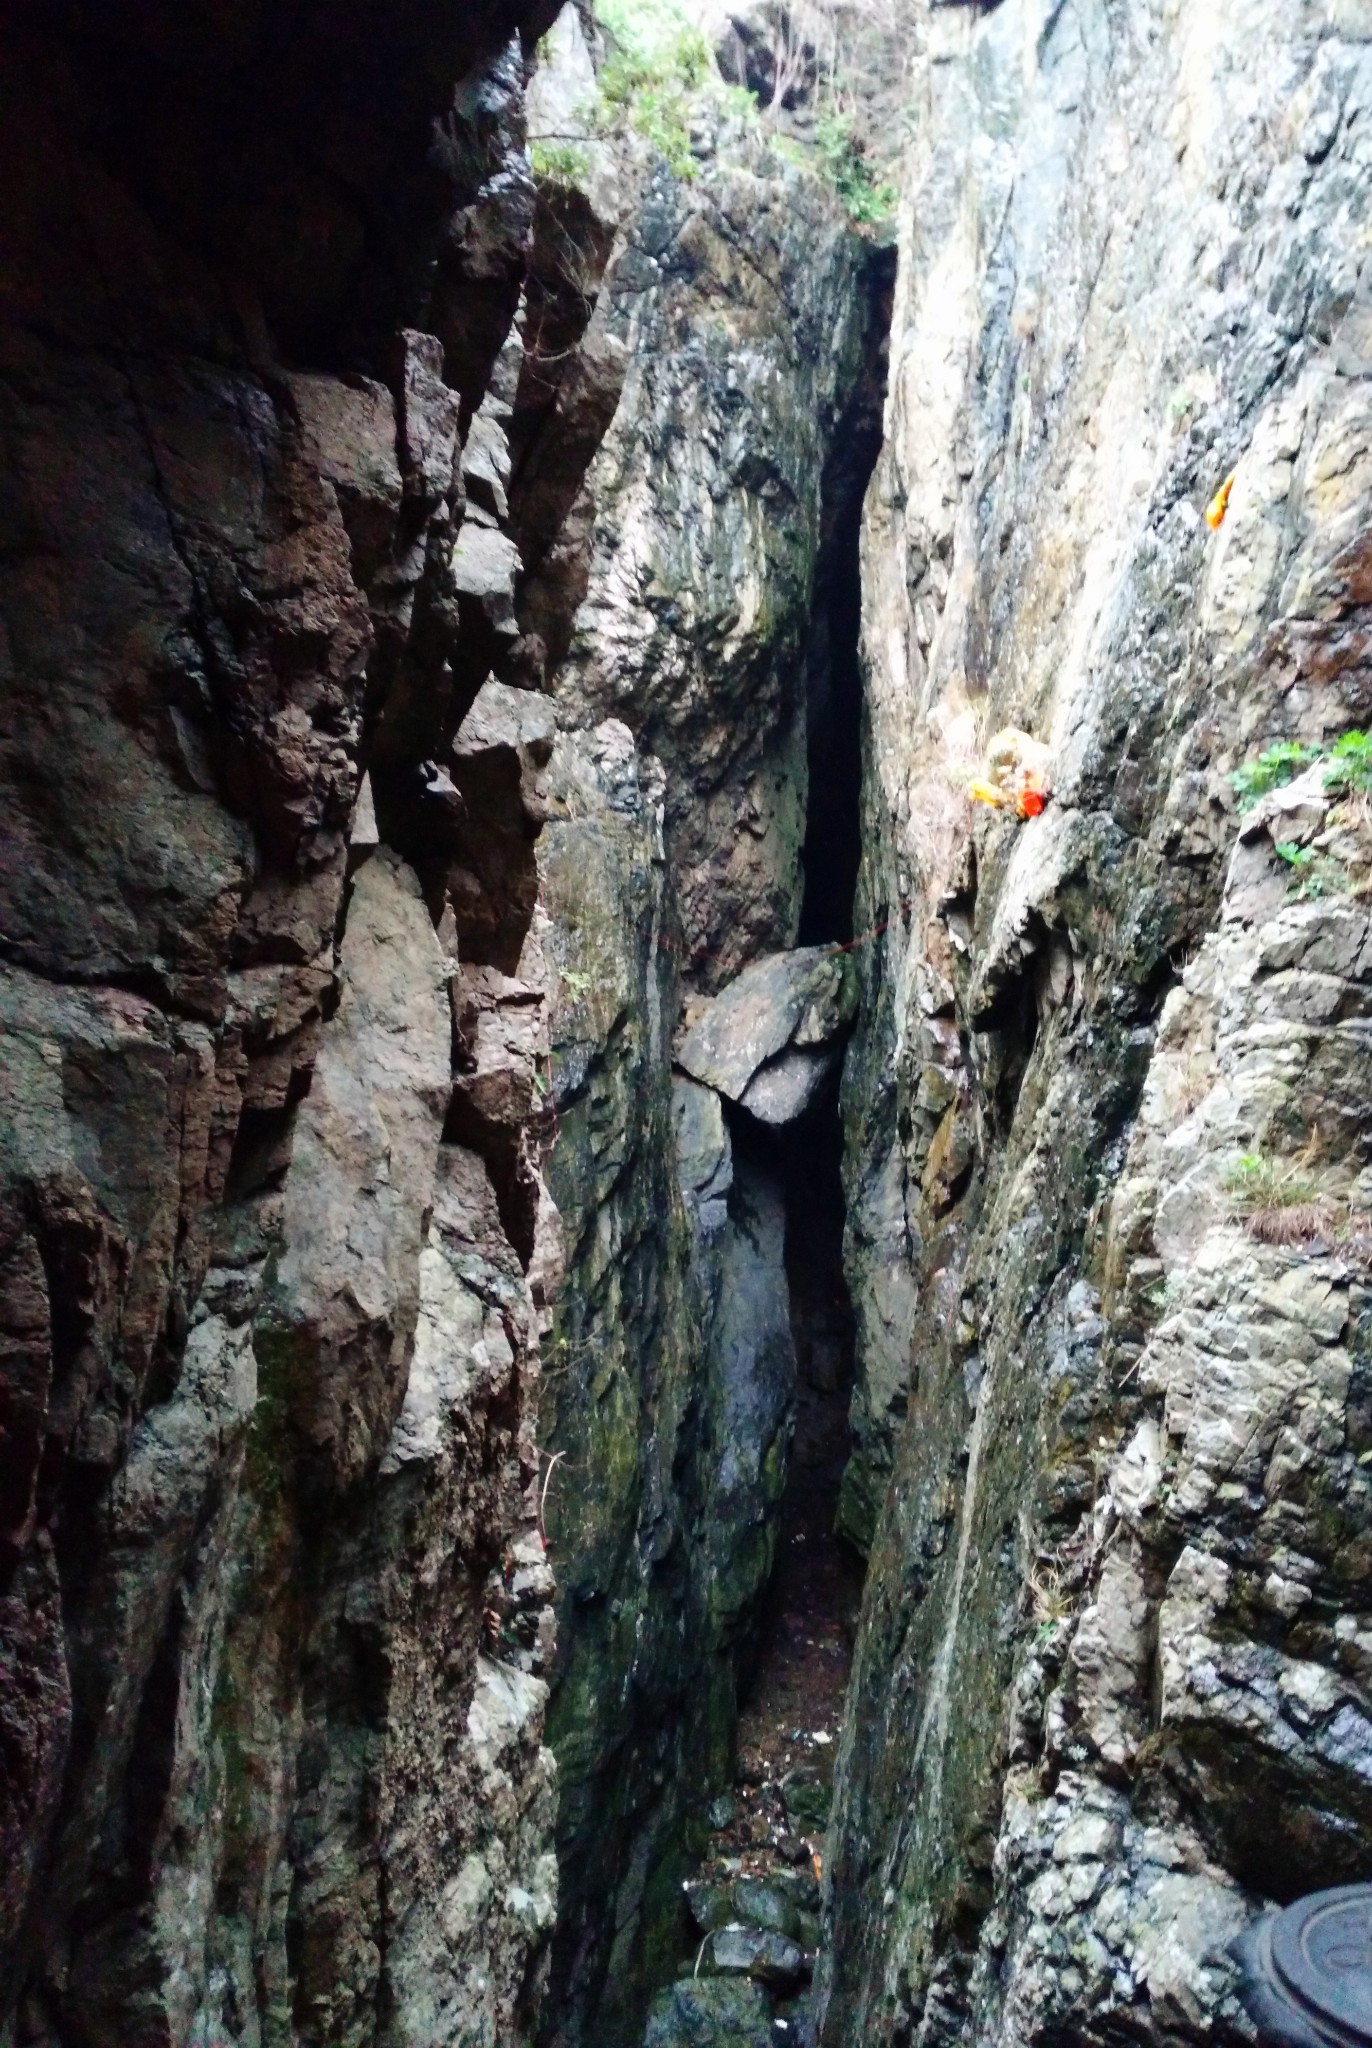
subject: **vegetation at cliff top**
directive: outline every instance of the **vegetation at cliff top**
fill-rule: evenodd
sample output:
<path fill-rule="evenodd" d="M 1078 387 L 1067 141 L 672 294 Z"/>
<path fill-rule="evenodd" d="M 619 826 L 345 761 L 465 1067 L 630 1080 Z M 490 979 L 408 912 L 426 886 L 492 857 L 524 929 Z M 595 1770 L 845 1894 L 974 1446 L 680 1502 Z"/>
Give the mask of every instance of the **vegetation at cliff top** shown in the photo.
<path fill-rule="evenodd" d="M 1290 782 L 1319 757 L 1320 748 L 1298 741 L 1283 741 L 1271 745 L 1253 760 L 1231 771 L 1228 778 L 1237 798 L 1240 815 L 1247 813 L 1269 792 Z"/>
<path fill-rule="evenodd" d="M 611 129 L 625 121 L 662 156 L 675 176 L 688 179 L 696 175 L 690 135 L 691 100 L 715 76 L 712 51 L 706 37 L 671 0 L 597 0 L 597 17 L 609 35 L 609 53 L 598 77 L 602 124 Z"/>
<path fill-rule="evenodd" d="M 1240 1154 L 1225 1171 L 1225 1185 L 1239 1213 L 1270 1209 L 1300 1207 L 1314 1202 L 1320 1191 L 1316 1182 L 1294 1164 L 1280 1162 L 1258 1152 Z"/>
<path fill-rule="evenodd" d="M 1223 1178 L 1233 1214 L 1257 1240 L 1289 1247 L 1322 1238 L 1365 1267 L 1372 1255 L 1372 1218 L 1352 1203 L 1349 1193 L 1321 1163 L 1323 1149 L 1318 1128 L 1312 1128 L 1307 1146 L 1297 1160 L 1281 1161 L 1260 1152 L 1242 1153 L 1227 1168 Z"/>
<path fill-rule="evenodd" d="M 648 143 L 678 179 L 691 180 L 697 173 L 691 126 L 708 104 L 746 124 L 769 130 L 780 153 L 828 181 L 856 226 L 877 228 L 893 211 L 896 193 L 882 175 L 869 136 L 886 131 L 883 122 L 863 117 L 862 96 L 843 59 L 847 45 L 837 29 L 840 16 L 856 13 L 865 23 L 877 19 L 888 0 L 816 0 L 777 16 L 766 53 L 771 98 L 722 77 L 709 39 L 679 0 L 595 0 L 595 16 L 606 38 L 594 102 L 577 117 L 577 134 L 533 137 L 530 154 L 536 176 L 576 184 L 590 173 L 589 143 L 630 129 Z M 806 104 L 808 119 L 801 124 L 785 119 L 797 97 Z"/>
<path fill-rule="evenodd" d="M 1291 870 L 1287 892 L 1297 900 L 1311 900 L 1331 895 L 1347 894 L 1352 890 L 1353 882 L 1347 868 L 1336 858 L 1313 847 L 1290 842 L 1278 843 L 1275 849 L 1278 856 Z"/>

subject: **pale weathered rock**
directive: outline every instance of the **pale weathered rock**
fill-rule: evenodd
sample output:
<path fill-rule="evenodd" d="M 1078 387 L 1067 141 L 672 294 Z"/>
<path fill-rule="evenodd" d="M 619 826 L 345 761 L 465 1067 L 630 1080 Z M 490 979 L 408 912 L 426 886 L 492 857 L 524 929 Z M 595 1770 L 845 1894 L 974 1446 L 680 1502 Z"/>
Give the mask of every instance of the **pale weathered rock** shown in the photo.
<path fill-rule="evenodd" d="M 516 544 L 496 528 L 468 519 L 464 524 L 453 552 L 452 571 L 456 591 L 478 603 L 495 631 L 512 636 L 518 631 L 514 614 L 514 590 L 521 565 Z"/>
<path fill-rule="evenodd" d="M 400 1407 L 418 1310 L 419 1255 L 450 1090 L 451 1042 L 445 964 L 414 876 L 384 850 L 361 868 L 355 881 L 341 966 L 341 995 L 296 1132 L 294 1170 L 288 1180 L 284 1217 L 285 1251 L 277 1267 L 268 1310 L 271 1327 L 301 1361 L 292 1397 L 296 1421 L 338 1485 L 357 1478 L 373 1463 Z"/>
<path fill-rule="evenodd" d="M 991 10 L 920 7 L 912 20 L 917 108 L 906 170 L 887 447 L 866 507 L 864 628 L 870 675 L 859 927 L 881 935 L 855 952 L 864 998 L 845 1070 L 850 1270 L 861 1330 L 848 1525 L 871 1539 L 871 1567 L 837 1778 L 818 1992 L 821 2043 L 1204 2042 L 1243 2033 L 1228 1945 L 1261 1899 L 1362 1875 L 1369 1825 L 1366 1711 L 1348 1652 L 1370 1594 L 1364 1520 L 1365 1235 L 1356 1207 L 1369 1131 L 1365 1052 L 1367 905 L 1351 840 L 1314 893 L 1275 848 L 1314 850 L 1329 830 L 1322 770 L 1238 819 L 1228 774 L 1280 739 L 1315 743 L 1367 722 L 1366 534 L 1372 497 L 1372 408 L 1355 341 L 1367 292 L 1345 231 L 1366 177 L 1371 50 L 1333 9 L 1219 4 L 1199 18 L 1157 0 L 1121 19 L 1089 7 L 1010 0 Z M 1013 723 L 1050 746 L 1054 786 L 1044 813 L 1023 823 L 966 801 L 987 734 Z M 1202 513 L 1230 471 L 1228 513 L 1213 532 Z"/>

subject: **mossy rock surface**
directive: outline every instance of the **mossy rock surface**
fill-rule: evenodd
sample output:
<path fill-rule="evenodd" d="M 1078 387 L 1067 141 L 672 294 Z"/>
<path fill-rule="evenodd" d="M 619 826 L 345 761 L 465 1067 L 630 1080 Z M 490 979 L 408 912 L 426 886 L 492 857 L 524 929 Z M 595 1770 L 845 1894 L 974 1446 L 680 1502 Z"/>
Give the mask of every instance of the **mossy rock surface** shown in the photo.
<path fill-rule="evenodd" d="M 759 1984 L 726 1978 L 684 1979 L 667 1987 L 653 2002 L 641 2048 L 772 2048 L 772 2002 Z"/>

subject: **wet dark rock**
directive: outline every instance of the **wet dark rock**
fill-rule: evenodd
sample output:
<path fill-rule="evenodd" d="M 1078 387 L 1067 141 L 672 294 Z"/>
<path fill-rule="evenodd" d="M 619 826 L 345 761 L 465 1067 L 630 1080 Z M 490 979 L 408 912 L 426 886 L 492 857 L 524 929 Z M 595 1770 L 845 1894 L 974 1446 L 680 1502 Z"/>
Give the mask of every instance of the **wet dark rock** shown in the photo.
<path fill-rule="evenodd" d="M 441 873 L 466 812 L 450 744 L 509 630 L 509 597 L 493 571 L 454 573 L 465 517 L 500 545 L 500 442 L 486 421 L 461 455 L 523 289 L 534 203 L 523 138 L 524 45 L 548 26 L 546 3 L 175 10 L 137 0 L 108 18 L 23 3 L 0 27 L 7 246 L 0 292 L 5 650 L 0 1002 L 5 1130 L 0 1215 L 0 2036 L 94 2042 L 250 2038 L 275 2031 L 366 2048 L 383 2024 L 436 2045 L 525 2029 L 553 1909 L 550 1764 L 540 1745 L 550 1618 L 533 1528 L 531 1394 L 548 1241 L 511 1243 L 493 1181 L 509 1145 L 531 1162 L 513 1051 L 499 1080 L 490 1022 L 509 990 L 474 992 L 464 1140 L 451 1133 L 454 918 Z M 539 1007 L 531 898 L 489 862 L 486 907 Z M 482 825 L 508 847 L 537 827 L 537 803 L 507 776 Z"/>
<path fill-rule="evenodd" d="M 781 1886 L 764 1879 L 743 1877 L 737 1880 L 732 1889 L 732 1899 L 735 1918 L 747 1926 L 779 1933 L 799 1943 L 802 1939 L 800 1910 L 796 1903 L 787 1897 Z"/>
<path fill-rule="evenodd" d="M 801 907 L 806 715 L 805 651 L 823 518 L 821 484 L 847 399 L 865 364 L 868 252 L 819 183 L 745 139 L 715 153 L 689 185 L 654 166 L 633 197 L 584 346 L 602 330 L 622 347 L 623 396 L 586 488 L 520 589 L 520 625 L 565 660 L 552 686 L 559 725 L 540 860 L 557 982 L 550 1109 L 559 1135 L 550 1170 L 570 1249 L 543 1419 L 548 1446 L 565 1457 L 549 1484 L 547 1519 L 567 1617 L 549 1723 L 559 1756 L 564 1900 L 545 2036 L 551 2048 L 635 2048 L 651 1990 L 681 1937 L 681 1890 L 709 1797 L 729 1781 L 739 1682 L 755 1653 L 760 1601 L 774 1562 L 796 1379 L 777 1168 L 716 1092 L 671 1072 L 672 1042 L 686 988 L 718 989 L 752 958 L 793 944 Z M 750 1812 L 747 1835 L 765 1845 L 773 1822 Z M 543 483 L 527 531 L 542 525 Z"/>
<path fill-rule="evenodd" d="M 818 1779 L 794 1778 L 784 1786 L 783 1795 L 787 1817 L 793 1827 L 806 1833 L 821 1833 L 827 1825 L 832 1795 L 832 1790 L 829 1784 Z"/>
<path fill-rule="evenodd" d="M 703 1977 L 674 1983 L 654 1999 L 641 2048 L 772 2048 L 772 2004 L 761 1984 Z"/>
<path fill-rule="evenodd" d="M 693 1923 L 701 1933 L 707 1933 L 726 1924 L 735 1917 L 732 1885 L 693 1879 L 684 1885 L 683 1892 Z"/>

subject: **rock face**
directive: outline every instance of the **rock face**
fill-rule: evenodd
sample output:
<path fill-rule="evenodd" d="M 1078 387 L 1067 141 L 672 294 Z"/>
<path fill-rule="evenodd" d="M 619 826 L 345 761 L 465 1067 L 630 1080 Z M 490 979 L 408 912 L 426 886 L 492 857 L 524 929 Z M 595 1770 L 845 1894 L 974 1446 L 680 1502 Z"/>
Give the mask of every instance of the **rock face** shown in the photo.
<path fill-rule="evenodd" d="M 1369 723 L 1367 615 L 1372 444 L 1372 307 L 1360 269 L 1368 181 L 1372 16 L 1359 4 L 1096 7 L 1007 0 L 992 10 L 917 9 L 916 135 L 907 169 L 886 450 L 869 500 L 864 550 L 869 699 L 860 925 L 890 929 L 859 956 L 865 999 L 846 1073 L 851 1277 L 862 1337 L 847 1525 L 871 1544 L 871 1571 L 838 1775 L 819 1992 L 823 2043 L 1195 2042 L 1245 2037 L 1225 1946 L 1262 1903 L 1367 1872 L 1369 1716 L 1361 1639 L 1367 1601 L 1367 900 L 1322 785 L 1238 827 L 1228 773 L 1283 737 L 1315 742 Z M 1026 824 L 965 800 L 987 736 L 1012 724 L 1049 743 L 1054 793 Z M 1228 510 L 1213 532 L 1201 514 L 1231 470 Z M 1335 865 L 1305 885 L 1318 841 Z"/>
<path fill-rule="evenodd" d="M 769 2048 L 774 2039 L 770 2006 L 760 1985 L 722 1978 L 707 1978 L 700 1981 L 673 1984 L 656 1998 L 643 2039 L 644 2048 L 718 2048 L 723 2041 L 733 2048 Z"/>
<path fill-rule="evenodd" d="M 1263 794 L 1256 757 L 1372 724 L 1372 290 L 1366 257 L 1372 52 L 1369 0 L 1009 0 L 910 7 L 913 92 L 886 444 L 865 516 L 861 900 L 849 919 L 856 670 L 839 647 L 890 271 L 820 182 L 725 112 L 693 126 L 694 178 L 596 142 L 585 190 L 530 174 L 524 94 L 555 0 L 82 8 L 16 0 L 0 26 L 0 619 L 0 2045 L 14 2048 L 657 2048 L 762 2043 L 813 1973 L 818 2041 L 999 2048 L 1246 2041 L 1227 1947 L 1267 1901 L 1365 1873 L 1372 1834 L 1371 765 L 1331 782 L 1328 756 Z M 776 1544 L 802 1357 L 844 1343 L 826 1258 L 797 1293 L 796 1167 L 841 1066 L 859 1376 L 841 1525 L 872 1559 L 823 1876 L 724 1867 L 682 1892 L 729 1756 Z M 973 807 L 967 790 L 1005 727 L 1049 750 L 1040 814 Z M 550 121 L 575 120 L 592 75 L 586 11 L 569 9 L 541 84 Z M 785 1780 L 786 1842 L 824 1825 L 828 1771 Z"/>
<path fill-rule="evenodd" d="M 651 1992 L 676 1972 L 687 1931 L 679 1890 L 709 1797 L 727 1778 L 738 1687 L 773 1558 L 793 1407 L 795 1371 L 778 1160 L 758 1119 L 671 1066 L 681 1002 L 761 971 L 782 1011 L 768 1026 L 797 1109 L 833 1061 L 850 1013 L 842 962 L 790 953 L 801 916 L 811 604 L 825 537 L 825 471 L 860 398 L 874 335 L 873 256 L 820 183 L 749 140 L 701 134 L 694 182 L 640 165 L 589 332 L 628 364 L 619 409 L 578 501 L 524 591 L 521 626 L 558 648 L 542 609 L 573 591 L 578 604 L 554 687 L 559 733 L 546 776 L 551 814 L 538 848 L 554 975 L 551 1186 L 564 1224 L 567 1261 L 543 1406 L 548 1535 L 562 1596 L 549 1732 L 558 1759 L 563 1900 L 544 2034 L 558 2048 L 638 2044 Z"/>
<path fill-rule="evenodd" d="M 576 320 L 562 308 L 553 365 L 539 351 L 565 283 L 527 169 L 521 110 L 529 53 L 555 8 L 523 1 L 233 11 L 133 3 L 111 19 L 23 4 L 6 12 L 3 36 L 3 635 L 0 1302 L 0 2038 L 17 2043 L 508 2043 L 527 2036 L 555 1900 L 552 1764 L 540 1743 L 553 1618 L 534 1487 L 533 1396 L 554 1245 L 531 1137 L 546 1043 L 533 844 L 552 733 L 539 659 L 513 621 L 522 531 L 546 500 L 513 475 L 510 444 L 533 450 L 578 361 Z M 574 488 L 608 415 L 603 395 L 573 413 L 557 477 Z"/>

